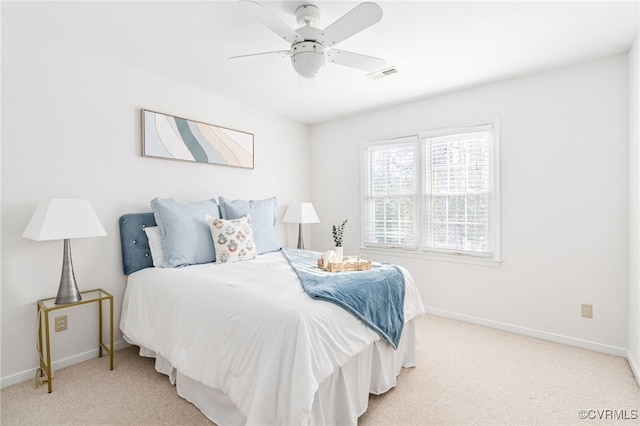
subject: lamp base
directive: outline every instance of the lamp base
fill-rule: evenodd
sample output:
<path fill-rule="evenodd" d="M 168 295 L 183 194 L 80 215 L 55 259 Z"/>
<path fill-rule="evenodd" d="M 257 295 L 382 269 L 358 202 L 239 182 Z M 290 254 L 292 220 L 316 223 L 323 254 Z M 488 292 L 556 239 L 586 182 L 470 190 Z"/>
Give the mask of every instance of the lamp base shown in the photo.
<path fill-rule="evenodd" d="M 302 227 L 302 223 L 299 223 L 299 230 L 297 248 L 300 249 L 304 249 L 304 245 Z"/>
<path fill-rule="evenodd" d="M 82 298 L 78 289 L 74 273 L 71 254 L 70 242 L 69 238 L 64 240 L 63 259 L 62 270 L 60 283 L 55 303 L 57 305 L 73 303 L 81 301 Z"/>

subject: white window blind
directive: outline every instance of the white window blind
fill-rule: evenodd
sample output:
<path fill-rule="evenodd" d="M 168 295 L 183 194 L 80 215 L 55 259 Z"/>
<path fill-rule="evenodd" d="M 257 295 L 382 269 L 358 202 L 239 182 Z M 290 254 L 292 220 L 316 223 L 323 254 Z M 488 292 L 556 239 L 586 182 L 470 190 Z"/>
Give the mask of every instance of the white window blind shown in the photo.
<path fill-rule="evenodd" d="M 497 259 L 499 255 L 499 207 L 497 138 L 496 119 L 471 125 L 425 132 L 418 135 L 363 144 L 362 150 L 363 188 L 362 210 L 363 214 L 363 246 L 370 247 L 392 248 Z"/>
<path fill-rule="evenodd" d="M 363 238 L 366 245 L 413 247 L 417 246 L 418 238 L 416 221 L 418 190 L 418 177 L 416 165 L 419 161 L 418 154 L 417 137 L 412 137 L 387 141 L 366 147 L 363 152 L 364 189 L 363 212 L 365 216 Z"/>
<path fill-rule="evenodd" d="M 422 139 L 424 177 L 422 206 L 423 234 L 422 246 L 430 249 L 491 255 L 492 250 L 492 175 L 491 171 L 492 167 L 492 131 L 482 131 L 435 137 L 426 137 Z"/>

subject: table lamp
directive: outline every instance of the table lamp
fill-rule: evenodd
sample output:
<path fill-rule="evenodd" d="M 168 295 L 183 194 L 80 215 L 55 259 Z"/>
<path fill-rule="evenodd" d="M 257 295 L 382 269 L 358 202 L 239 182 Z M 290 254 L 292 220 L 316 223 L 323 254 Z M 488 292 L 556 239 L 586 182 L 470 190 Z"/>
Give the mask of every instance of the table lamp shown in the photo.
<path fill-rule="evenodd" d="M 302 224 L 307 223 L 319 223 L 319 219 L 313 207 L 312 203 L 304 202 L 299 202 L 290 204 L 282 220 L 285 223 L 298 223 L 299 225 L 298 241 L 297 248 L 300 249 L 304 249 L 303 233 L 302 228 Z"/>
<path fill-rule="evenodd" d="M 92 237 L 107 236 L 106 232 L 101 224 L 88 200 L 80 199 L 58 199 L 54 198 L 40 204 L 33 215 L 22 236 L 29 239 L 37 241 L 64 240 L 62 274 L 55 304 L 67 304 L 77 302 L 82 300 L 76 281 L 73 268 L 71 253 L 70 239 Z"/>

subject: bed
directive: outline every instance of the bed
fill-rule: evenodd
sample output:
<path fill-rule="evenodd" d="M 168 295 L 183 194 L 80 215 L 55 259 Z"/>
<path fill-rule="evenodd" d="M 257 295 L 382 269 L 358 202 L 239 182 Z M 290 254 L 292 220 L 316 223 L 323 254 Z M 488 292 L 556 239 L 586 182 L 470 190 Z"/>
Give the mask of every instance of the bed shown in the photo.
<path fill-rule="evenodd" d="M 157 227 L 154 213 L 134 213 L 119 218 L 124 272 L 127 277 L 120 327 L 127 342 L 140 347 L 140 355 L 155 358 L 155 370 L 167 375 L 179 395 L 198 407 L 208 419 L 219 425 L 243 424 L 296 425 L 355 424 L 367 408 L 369 393 L 381 394 L 394 387 L 401 367 L 415 367 L 415 319 L 425 312 L 413 278 L 401 267 L 405 283 L 405 293 L 403 305 L 404 325 L 395 350 L 392 344 L 356 316 L 334 303 L 309 297 L 285 252 L 281 250 L 264 252 L 251 260 L 223 264 L 212 262 L 172 268 L 155 267 L 146 229 Z"/>

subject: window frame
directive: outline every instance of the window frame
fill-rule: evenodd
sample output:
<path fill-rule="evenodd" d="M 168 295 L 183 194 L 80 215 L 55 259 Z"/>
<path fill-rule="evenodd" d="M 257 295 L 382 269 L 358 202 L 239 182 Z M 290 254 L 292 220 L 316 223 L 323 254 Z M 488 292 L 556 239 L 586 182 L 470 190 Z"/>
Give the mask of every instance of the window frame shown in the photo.
<path fill-rule="evenodd" d="M 361 143 L 360 152 L 361 162 L 361 195 L 360 199 L 361 219 L 361 236 L 360 247 L 362 251 L 373 254 L 394 255 L 409 257 L 492 266 L 498 266 L 502 263 L 501 254 L 501 241 L 500 158 L 500 117 L 491 117 L 466 122 L 428 129 L 409 134 L 365 141 Z M 490 167 L 491 193 L 491 230 L 490 234 L 492 253 L 463 252 L 454 250 L 431 248 L 423 246 L 424 235 L 423 224 L 423 196 L 424 174 L 423 165 L 424 155 L 423 147 L 425 138 L 459 134 L 490 130 L 493 134 L 490 156 L 493 167 Z M 365 233 L 367 224 L 366 215 L 366 202 L 368 198 L 367 187 L 367 163 L 365 158 L 368 147 L 398 143 L 403 143 L 410 138 L 414 140 L 417 155 L 416 162 L 417 184 L 415 196 L 416 201 L 415 212 L 417 245 L 413 247 L 365 243 Z"/>

